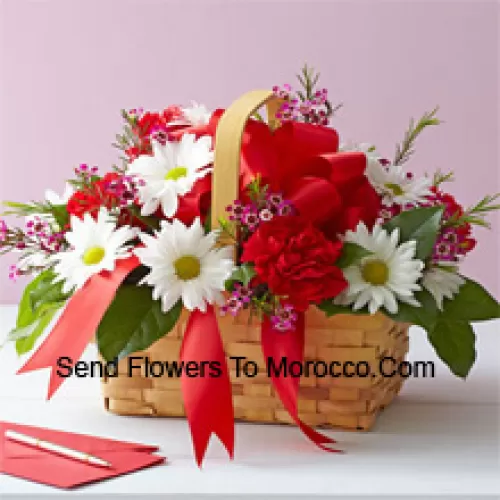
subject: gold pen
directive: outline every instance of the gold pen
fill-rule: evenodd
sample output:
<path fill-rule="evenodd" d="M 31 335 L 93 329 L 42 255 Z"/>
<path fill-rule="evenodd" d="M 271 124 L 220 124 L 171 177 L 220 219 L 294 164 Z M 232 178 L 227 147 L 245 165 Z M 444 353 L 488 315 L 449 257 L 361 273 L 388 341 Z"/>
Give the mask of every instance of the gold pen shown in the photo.
<path fill-rule="evenodd" d="M 112 464 L 100 458 L 81 451 L 76 450 L 30 436 L 13 431 L 7 430 L 4 437 L 13 441 L 31 446 L 69 458 L 77 460 L 81 462 L 100 467 L 111 468 Z"/>

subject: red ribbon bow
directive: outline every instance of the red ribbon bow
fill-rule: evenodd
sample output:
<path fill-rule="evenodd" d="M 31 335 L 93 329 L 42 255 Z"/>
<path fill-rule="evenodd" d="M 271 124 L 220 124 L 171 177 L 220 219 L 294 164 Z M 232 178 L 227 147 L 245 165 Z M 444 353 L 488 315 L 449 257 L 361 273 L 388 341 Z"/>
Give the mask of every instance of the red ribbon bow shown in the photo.
<path fill-rule="evenodd" d="M 339 137 L 334 129 L 295 122 L 287 122 L 273 132 L 263 122 L 251 121 L 247 124 L 242 140 L 242 151 L 240 171 L 242 189 L 258 175 L 262 176 L 263 184 L 269 184 L 271 191 L 282 193 L 285 199 L 290 201 L 300 214 L 318 227 L 329 237 L 336 239 L 338 234 L 354 228 L 361 220 L 370 226 L 376 221 L 380 208 L 380 199 L 365 175 L 366 163 L 366 155 L 361 152 L 338 152 Z"/>

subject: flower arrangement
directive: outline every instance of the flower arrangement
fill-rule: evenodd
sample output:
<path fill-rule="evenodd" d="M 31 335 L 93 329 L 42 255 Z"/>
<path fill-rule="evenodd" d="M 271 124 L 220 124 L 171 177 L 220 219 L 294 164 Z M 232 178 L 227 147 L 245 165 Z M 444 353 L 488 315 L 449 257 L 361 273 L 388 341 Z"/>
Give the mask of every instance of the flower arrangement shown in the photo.
<path fill-rule="evenodd" d="M 170 106 L 160 113 L 134 109 L 123 112 L 124 128 L 114 144 L 122 151 L 122 163 L 103 175 L 97 168 L 83 164 L 77 167 L 62 196 L 47 191 L 44 201 L 28 203 L 6 202 L 6 215 L 25 217 L 24 227 L 14 227 L 0 220 L 0 251 L 20 253 L 19 262 L 8 271 L 11 279 L 33 274 L 21 301 L 16 327 L 9 335 L 20 355 L 29 352 L 60 309 L 66 309 L 47 341 L 70 335 L 71 322 L 82 321 L 88 337 L 70 348 L 77 358 L 94 332 L 101 355 L 110 361 L 147 348 L 174 328 L 183 309 L 193 312 L 192 324 L 202 315 L 213 317 L 216 305 L 221 315 L 237 315 L 245 310 L 268 325 L 277 342 L 294 336 L 301 326 L 301 317 L 309 307 L 319 307 L 326 315 L 383 313 L 396 321 L 423 326 L 438 355 L 458 377 L 466 377 L 475 360 L 473 322 L 499 317 L 499 305 L 480 285 L 458 272 L 464 257 L 475 248 L 474 225 L 488 226 L 487 215 L 496 208 L 499 195 L 487 196 L 471 207 L 463 207 L 444 187 L 454 176 L 438 172 L 432 176 L 415 176 L 408 167 L 417 137 L 425 130 L 440 123 L 436 109 L 411 122 L 392 161 L 370 144 L 339 144 L 337 132 L 328 126 L 340 106 L 330 104 L 327 90 L 317 88 L 319 76 L 306 67 L 299 76 L 300 90 L 287 85 L 272 88 L 281 103 L 275 117 L 282 125 L 272 132 L 257 112 L 247 124 L 242 144 L 240 194 L 213 227 L 210 209 L 215 135 L 223 110 L 212 112 L 195 102 L 189 107 Z M 27 370 L 55 363 L 37 350 Z M 53 381 L 51 392 L 61 383 Z"/>

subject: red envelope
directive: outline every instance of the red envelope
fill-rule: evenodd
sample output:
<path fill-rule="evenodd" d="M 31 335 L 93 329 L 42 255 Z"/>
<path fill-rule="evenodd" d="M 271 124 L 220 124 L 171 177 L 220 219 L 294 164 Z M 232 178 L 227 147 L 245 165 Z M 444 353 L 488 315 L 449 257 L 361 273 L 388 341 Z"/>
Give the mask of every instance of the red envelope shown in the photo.
<path fill-rule="evenodd" d="M 0 472 L 33 481 L 61 488 L 72 488 L 118 476 L 163 463 L 166 458 L 150 454 L 158 450 L 158 447 L 112 440 L 90 436 L 22 425 L 0 422 Z M 111 463 L 113 468 L 97 467 L 7 439 L 4 435 L 6 430 L 11 430 L 94 455 Z"/>

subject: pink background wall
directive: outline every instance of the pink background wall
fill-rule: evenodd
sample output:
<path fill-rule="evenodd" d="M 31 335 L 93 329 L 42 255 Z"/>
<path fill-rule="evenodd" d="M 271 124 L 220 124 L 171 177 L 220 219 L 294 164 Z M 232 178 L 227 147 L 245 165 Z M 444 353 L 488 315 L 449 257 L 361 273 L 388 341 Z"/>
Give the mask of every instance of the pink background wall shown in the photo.
<path fill-rule="evenodd" d="M 392 156 L 395 142 L 401 139 L 409 118 L 439 104 L 445 124 L 423 136 L 410 167 L 417 172 L 453 169 L 458 179 L 452 189 L 466 205 L 499 188 L 498 117 L 498 40 L 499 8 L 496 2 L 311 1 L 147 0 L 0 0 L 1 36 L 0 51 L 0 199 L 30 200 L 42 197 L 45 186 L 60 191 L 73 166 L 85 161 L 106 168 L 115 160 L 117 153 L 110 145 L 120 127 L 119 110 L 123 107 L 160 108 L 170 103 L 187 103 L 194 98 L 210 107 L 225 106 L 245 90 L 291 81 L 294 73 L 305 61 L 322 70 L 322 83 L 329 88 L 334 101 L 345 104 L 335 124 L 343 138 L 376 143 L 380 151 Z M 482 242 L 463 267 L 463 271 L 481 281 L 499 296 L 499 240 L 500 221 L 497 216 L 495 232 L 476 231 Z M 0 302 L 16 302 L 23 284 L 10 285 L 6 277 L 9 258 L 1 258 Z"/>

